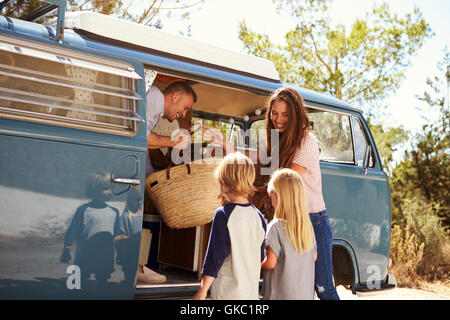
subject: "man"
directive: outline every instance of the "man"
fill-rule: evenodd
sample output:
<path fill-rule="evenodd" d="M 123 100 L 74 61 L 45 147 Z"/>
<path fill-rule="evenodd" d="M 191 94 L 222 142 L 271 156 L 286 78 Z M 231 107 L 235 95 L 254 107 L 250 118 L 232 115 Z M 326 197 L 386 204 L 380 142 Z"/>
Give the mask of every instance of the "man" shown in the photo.
<path fill-rule="evenodd" d="M 186 148 L 190 140 L 189 134 L 180 132 L 174 137 L 168 137 L 160 136 L 152 132 L 162 115 L 171 122 L 179 118 L 185 117 L 188 111 L 192 109 L 192 105 L 197 101 L 197 97 L 193 89 L 185 81 L 179 81 L 171 84 L 165 89 L 163 93 L 155 86 L 150 87 L 146 95 L 147 103 L 146 110 L 147 120 L 146 124 L 147 128 L 147 135 L 148 149 L 173 148 L 182 149 Z M 147 157 L 146 175 L 151 174 L 154 170 L 149 158 Z"/>
<path fill-rule="evenodd" d="M 197 96 L 191 87 L 182 81 L 178 81 L 171 84 L 165 89 L 163 93 L 155 86 L 150 87 L 146 95 L 146 115 L 147 119 L 146 124 L 148 149 L 173 148 L 182 149 L 186 148 L 190 140 L 189 134 L 180 132 L 172 138 L 158 135 L 152 132 L 162 115 L 171 122 L 177 119 L 185 117 L 188 111 L 192 110 L 192 106 L 197 100 Z M 161 275 L 142 264 L 138 264 L 138 269 L 137 278 L 138 282 L 144 282 L 153 283 L 166 281 L 166 276 Z M 153 173 L 154 169 L 147 153 L 146 175 Z"/>

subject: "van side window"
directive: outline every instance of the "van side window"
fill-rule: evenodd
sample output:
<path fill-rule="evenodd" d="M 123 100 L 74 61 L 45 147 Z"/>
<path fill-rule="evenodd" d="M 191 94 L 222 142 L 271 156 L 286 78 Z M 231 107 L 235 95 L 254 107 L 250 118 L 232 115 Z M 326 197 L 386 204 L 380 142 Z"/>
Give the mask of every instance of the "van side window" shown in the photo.
<path fill-rule="evenodd" d="M 311 125 L 311 132 L 316 139 L 317 139 L 320 151 L 320 160 L 323 161 L 350 164 L 354 164 L 351 129 L 350 128 L 350 117 L 347 115 L 311 109 L 308 115 Z"/>
<path fill-rule="evenodd" d="M 320 161 L 350 164 L 354 165 L 354 155 L 350 121 L 350 116 L 345 114 L 335 113 L 309 108 L 308 115 L 311 124 L 310 126 L 311 132 L 316 139 L 317 139 L 320 151 Z M 254 148 L 258 147 L 257 140 L 257 135 L 260 130 L 264 130 L 265 122 L 264 118 L 251 123 L 250 138 L 250 146 Z"/>
<path fill-rule="evenodd" d="M 191 138 L 193 143 L 200 143 L 206 141 L 202 141 L 202 136 L 201 125 L 220 130 L 223 135 L 235 146 L 245 146 L 245 136 L 241 124 L 236 122 L 232 123 L 227 119 L 204 119 L 197 116 L 192 117 L 193 129 L 193 134 Z"/>
<path fill-rule="evenodd" d="M 250 148 L 258 148 L 258 143 L 262 138 L 262 141 L 265 141 L 266 137 L 265 128 L 265 119 L 261 119 L 255 121 L 251 123 L 249 137 L 249 144 Z"/>
<path fill-rule="evenodd" d="M 358 166 L 363 167 L 364 160 L 364 156 L 366 149 L 369 144 L 360 121 L 356 117 L 352 116 L 352 123 L 353 137 L 355 153 L 355 161 Z M 369 168 L 374 166 L 372 154 L 371 153 L 369 163 Z"/>
<path fill-rule="evenodd" d="M 132 66 L 125 63 L 92 56 L 58 48 L 11 39 L 1 36 L 0 44 L 0 117 L 24 121 L 28 121 L 121 135 L 134 135 L 137 127 L 136 121 L 143 121 L 136 112 L 136 102 L 143 99 L 135 92 L 136 79 L 141 79 Z"/>

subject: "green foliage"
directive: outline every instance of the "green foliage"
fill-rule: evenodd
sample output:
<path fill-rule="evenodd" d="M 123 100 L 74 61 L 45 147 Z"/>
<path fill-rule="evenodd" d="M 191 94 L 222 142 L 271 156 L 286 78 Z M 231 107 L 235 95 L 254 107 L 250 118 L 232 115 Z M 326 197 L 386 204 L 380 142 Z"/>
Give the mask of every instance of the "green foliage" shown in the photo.
<path fill-rule="evenodd" d="M 308 0 L 304 1 L 274 0 L 277 9 L 289 12 L 297 21 L 296 27 L 285 35 L 286 44 L 277 46 L 272 43 L 267 35 L 252 31 L 247 25 L 245 21 L 241 21 L 239 36 L 249 53 L 272 60 L 275 64 L 283 81 L 300 84 L 298 85 L 321 92 L 326 92 L 347 101 L 364 105 L 368 102 L 382 99 L 397 89 L 412 56 L 432 34 L 429 26 L 421 16 L 419 8 L 401 18 L 391 14 L 386 3 L 375 8 L 363 18 L 355 21 L 348 32 L 343 25 L 332 26 L 328 13 L 328 7 L 332 0 Z"/>
<path fill-rule="evenodd" d="M 202 4 L 205 0 L 153 0 L 146 2 L 141 2 L 141 5 L 136 5 L 136 1 L 130 0 L 68 0 L 68 10 L 91 11 L 101 13 L 107 15 L 111 15 L 131 21 L 162 28 L 164 20 L 172 19 L 176 19 L 180 21 L 188 20 L 191 8 L 196 7 Z M 10 2 L 0 13 L 10 17 L 18 17 L 39 7 L 40 3 L 38 0 L 19 0 Z M 190 28 L 188 25 L 187 29 L 189 32 Z"/>
<path fill-rule="evenodd" d="M 440 206 L 429 201 L 419 195 L 415 197 L 404 199 L 401 204 L 402 211 L 406 220 L 400 225 L 394 225 L 391 235 L 391 252 L 392 258 L 398 266 L 409 274 L 409 278 L 416 279 L 416 275 L 425 276 L 428 280 L 445 279 L 448 275 L 448 271 L 445 267 L 450 263 L 450 258 L 443 250 L 449 242 L 448 232 L 442 223 L 442 219 L 436 213 L 436 208 Z M 405 239 L 398 239 L 398 232 Z"/>
<path fill-rule="evenodd" d="M 373 136 L 376 143 L 378 152 L 382 160 L 383 168 L 390 174 L 392 170 L 391 167 L 393 159 L 393 152 L 396 152 L 397 148 L 409 140 L 409 133 L 402 126 L 398 127 L 390 128 L 383 128 L 383 126 L 379 124 L 372 124 L 369 117 L 367 120 L 371 132 Z"/>
<path fill-rule="evenodd" d="M 8 5 L 1 11 L 0 12 L 6 16 L 14 18 L 21 16 L 21 15 L 29 12 L 39 7 L 41 2 L 38 0 L 15 0 L 17 1 L 13 1 Z"/>
<path fill-rule="evenodd" d="M 449 134 L 450 130 L 450 110 L 448 101 L 440 88 L 445 88 L 450 82 L 450 52 L 444 49 L 444 59 L 440 64 L 440 68 L 443 76 L 426 81 L 434 93 L 426 92 L 421 99 L 427 102 L 431 108 L 438 108 L 440 116 L 438 122 L 426 124 L 423 128 L 423 132 L 416 136 L 416 143 L 410 152 L 406 152 L 403 162 L 398 165 L 393 172 L 391 183 L 393 210 L 393 218 L 401 220 L 404 216 L 400 208 L 401 201 L 406 198 L 410 198 L 420 195 L 424 197 L 428 203 L 435 203 L 439 205 L 435 208 L 435 212 L 443 219 L 446 226 L 450 226 L 450 138 Z"/>
<path fill-rule="evenodd" d="M 410 152 L 406 152 L 404 160 L 394 169 L 391 180 L 392 220 L 395 225 L 391 239 L 391 251 L 395 254 L 402 249 L 402 243 L 395 237 L 399 229 L 415 235 L 417 241 L 424 244 L 423 257 L 419 262 L 415 261 L 415 272 L 430 279 L 447 279 L 449 274 L 450 257 L 448 253 L 450 217 L 449 211 L 450 205 L 450 146 L 449 127 L 450 117 L 449 102 L 445 96 L 448 91 L 450 80 L 450 53 L 445 47 L 443 60 L 438 66 L 443 76 L 426 81 L 432 92 L 426 91 L 420 99 L 427 102 L 431 109 L 438 108 L 440 116 L 438 122 L 426 124 L 423 128 L 423 132 L 416 136 L 416 143 Z M 408 262 L 404 260 L 404 268 L 408 270 Z"/>
<path fill-rule="evenodd" d="M 68 8 L 76 7 L 80 10 L 87 10 L 101 13 L 109 15 L 115 13 L 123 4 L 123 2 L 119 0 L 90 0 L 86 1 L 74 0 L 68 0 Z M 39 7 L 43 2 L 36 0 L 13 0 L 8 4 L 2 12 L 5 16 L 14 17 L 18 17 L 35 9 Z"/>
<path fill-rule="evenodd" d="M 283 81 L 321 92 L 325 92 L 351 103 L 357 104 L 374 119 L 378 118 L 382 108 L 379 102 L 397 89 L 404 78 L 404 72 L 409 65 L 410 58 L 421 48 L 427 38 L 432 37 L 432 31 L 417 9 L 401 18 L 390 13 L 389 6 L 385 3 L 375 7 L 363 17 L 355 20 L 349 30 L 342 24 L 332 25 L 328 9 L 332 0 L 307 0 L 303 1 L 285 0 L 273 0 L 278 10 L 290 13 L 297 23 L 295 28 L 285 35 L 285 44 L 276 45 L 270 41 L 269 36 L 251 30 L 244 20 L 240 24 L 239 37 L 249 53 L 266 58 L 274 62 Z M 382 125 L 369 124 L 385 168 L 390 172 L 394 151 L 408 139 L 408 134 L 402 127 L 385 129 Z"/>

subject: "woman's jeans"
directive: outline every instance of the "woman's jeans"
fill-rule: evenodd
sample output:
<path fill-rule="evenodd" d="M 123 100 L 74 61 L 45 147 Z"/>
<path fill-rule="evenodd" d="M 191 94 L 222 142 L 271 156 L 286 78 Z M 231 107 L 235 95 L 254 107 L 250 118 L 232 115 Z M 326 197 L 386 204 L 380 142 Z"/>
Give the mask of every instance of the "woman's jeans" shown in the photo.
<path fill-rule="evenodd" d="M 310 213 L 310 219 L 314 229 L 317 246 L 317 259 L 315 263 L 315 290 L 318 297 L 322 300 L 340 300 L 333 283 L 332 272 L 332 242 L 333 240 L 331 226 L 325 209 L 317 213 Z"/>

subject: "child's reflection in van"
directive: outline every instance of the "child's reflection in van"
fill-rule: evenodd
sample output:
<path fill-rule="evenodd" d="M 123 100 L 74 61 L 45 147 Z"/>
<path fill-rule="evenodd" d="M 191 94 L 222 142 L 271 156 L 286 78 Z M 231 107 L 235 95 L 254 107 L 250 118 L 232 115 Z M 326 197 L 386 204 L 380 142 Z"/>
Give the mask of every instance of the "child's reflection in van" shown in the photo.
<path fill-rule="evenodd" d="M 89 289 L 86 286 L 91 274 L 95 274 L 95 291 L 101 294 L 101 289 L 104 288 L 112 272 L 114 272 L 114 238 L 119 235 L 119 210 L 105 203 L 112 197 L 111 186 L 110 173 L 104 172 L 97 172 L 89 175 L 87 180 L 86 195 L 91 201 L 78 207 L 65 234 L 64 249 L 60 259 L 61 262 L 66 263 L 71 260 L 70 254 L 70 250 L 74 242 L 76 242 L 76 248 L 74 262 L 80 269 L 81 273 L 81 289 Z"/>
<path fill-rule="evenodd" d="M 118 255 L 118 263 L 122 266 L 122 270 L 124 273 L 126 286 L 134 285 L 137 269 L 136 267 L 139 254 L 139 250 L 143 215 L 143 198 L 140 191 L 137 187 L 132 187 L 129 191 L 124 211 L 120 219 L 120 236 L 119 241 L 116 242 L 116 246 Z"/>
<path fill-rule="evenodd" d="M 143 197 L 137 187 L 132 187 L 129 192 L 125 209 L 120 219 L 120 232 L 121 234 L 116 243 L 119 261 L 125 276 L 125 286 L 133 286 L 137 271 L 137 281 L 150 283 L 166 281 L 166 277 L 146 267 L 144 262 L 137 263 L 136 259 L 138 258 L 141 238 L 141 231 L 143 219 Z"/>

